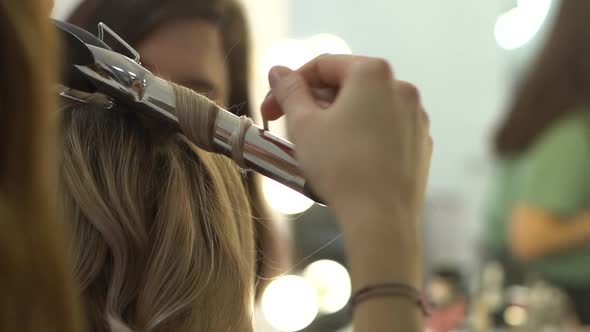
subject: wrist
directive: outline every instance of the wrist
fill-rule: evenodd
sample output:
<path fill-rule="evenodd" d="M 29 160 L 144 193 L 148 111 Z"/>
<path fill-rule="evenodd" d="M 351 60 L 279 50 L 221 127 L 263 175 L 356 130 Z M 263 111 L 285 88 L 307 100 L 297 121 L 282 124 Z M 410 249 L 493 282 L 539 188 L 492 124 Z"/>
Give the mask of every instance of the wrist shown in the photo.
<path fill-rule="evenodd" d="M 330 201 L 330 207 L 334 209 L 335 213 L 340 217 L 355 216 L 374 219 L 384 216 L 396 216 L 406 218 L 414 218 L 420 215 L 421 212 L 420 205 L 408 195 L 385 193 L 378 194 L 374 192 L 368 193 L 358 190 L 352 195 L 346 194 L 342 194 Z"/>
<path fill-rule="evenodd" d="M 395 282 L 407 284 L 421 290 L 423 274 L 423 259 L 422 236 L 419 225 L 419 214 L 414 211 L 398 206 L 392 205 L 386 208 L 362 206 L 356 205 L 357 209 L 349 209 L 337 214 L 341 223 L 346 243 L 354 290 L 371 284 Z"/>
<path fill-rule="evenodd" d="M 411 206 L 399 200 L 393 200 L 383 201 L 358 199 L 352 202 L 336 204 L 331 205 L 338 219 L 344 234 L 348 241 L 352 244 L 356 244 L 356 242 L 365 240 L 367 236 L 372 237 L 376 236 L 378 237 L 397 238 L 400 240 L 412 240 L 416 239 L 421 231 L 421 211 L 413 206 Z M 414 243 L 417 241 L 410 241 Z"/>

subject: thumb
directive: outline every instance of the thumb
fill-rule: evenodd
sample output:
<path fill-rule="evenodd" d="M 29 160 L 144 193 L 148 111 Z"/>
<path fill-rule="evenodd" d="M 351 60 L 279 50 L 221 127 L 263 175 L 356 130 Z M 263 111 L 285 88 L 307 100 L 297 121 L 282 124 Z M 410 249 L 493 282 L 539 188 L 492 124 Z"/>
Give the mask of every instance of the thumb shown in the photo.
<path fill-rule="evenodd" d="M 288 117 L 298 117 L 307 115 L 318 107 L 314 100 L 309 87 L 302 76 L 296 72 L 286 67 L 278 66 L 271 69 L 269 76 L 269 81 L 271 88 L 272 94 L 284 113 Z"/>

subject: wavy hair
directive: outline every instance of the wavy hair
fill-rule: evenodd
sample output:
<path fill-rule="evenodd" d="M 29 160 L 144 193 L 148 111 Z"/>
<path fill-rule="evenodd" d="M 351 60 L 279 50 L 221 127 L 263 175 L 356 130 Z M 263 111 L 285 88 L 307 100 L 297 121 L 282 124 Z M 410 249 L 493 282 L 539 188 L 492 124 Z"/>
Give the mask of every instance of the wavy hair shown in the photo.
<path fill-rule="evenodd" d="M 251 313 L 254 285 L 254 244 L 253 223 L 242 178 L 230 159 L 200 150 L 175 129 L 163 127 L 137 113 L 118 108 L 108 109 L 95 104 L 69 103 L 62 108 L 63 155 L 60 170 L 64 218 L 71 226 L 76 278 L 80 285 L 91 331 L 252 331 Z"/>
<path fill-rule="evenodd" d="M 239 116 L 244 115 L 252 117 L 254 110 L 249 98 L 251 50 L 250 35 L 245 13 L 243 9 L 236 0 L 91 0 L 83 0 L 67 20 L 91 32 L 96 32 L 98 23 L 105 22 L 133 47 L 138 45 L 157 29 L 170 22 L 185 19 L 197 19 L 207 21 L 219 27 L 221 33 L 229 76 L 229 110 Z M 256 220 L 257 245 L 259 255 L 257 259 L 257 272 L 261 277 L 257 289 L 259 297 L 270 279 L 275 277 L 291 266 L 291 242 L 287 225 L 278 222 L 278 216 L 272 213 L 264 200 L 261 177 L 250 174 L 247 178 L 247 185 L 253 214 Z M 115 50 L 125 53 L 124 49 L 115 47 Z"/>

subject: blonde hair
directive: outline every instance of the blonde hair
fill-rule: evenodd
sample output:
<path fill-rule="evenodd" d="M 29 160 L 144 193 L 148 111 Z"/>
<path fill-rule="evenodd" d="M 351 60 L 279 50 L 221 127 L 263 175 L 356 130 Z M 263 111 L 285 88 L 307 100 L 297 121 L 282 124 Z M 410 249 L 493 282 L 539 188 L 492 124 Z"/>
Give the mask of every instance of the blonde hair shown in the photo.
<path fill-rule="evenodd" d="M 49 22 L 49 2 L 25 0 L 0 1 L 0 49 L 4 51 L 0 59 L 0 118 L 0 197 L 0 283 L 2 291 L 0 297 L 0 331 L 13 331 L 77 332 L 82 330 L 80 313 L 64 245 L 65 235 L 56 218 L 52 191 L 55 187 L 56 174 L 55 143 L 55 107 L 52 88 L 56 77 L 55 37 Z"/>
<path fill-rule="evenodd" d="M 96 32 L 97 24 L 102 21 L 111 27 L 126 41 L 135 48 L 144 41 L 156 30 L 168 23 L 183 19 L 205 20 L 215 24 L 220 30 L 230 78 L 228 89 L 230 94 L 227 105 L 237 116 L 246 115 L 253 118 L 254 110 L 249 96 L 251 77 L 251 49 L 250 36 L 244 8 L 240 5 L 241 1 L 229 0 L 165 0 L 148 0 L 124 1 L 124 6 L 120 0 L 83 0 L 67 20 L 91 32 Z M 264 288 L 270 280 L 292 267 L 292 243 L 288 224 L 281 222 L 280 217 L 269 208 L 263 196 L 261 176 L 250 172 L 247 177 L 247 187 L 250 195 L 253 214 L 259 222 L 255 223 L 259 256 L 257 264 L 259 277 L 257 288 L 257 296 L 261 295 Z M 198 38 L 187 42 L 191 43 L 198 42 Z M 142 19 L 130 19 L 131 15 Z M 125 50 L 114 49 L 121 52 Z"/>
<path fill-rule="evenodd" d="M 91 331 L 131 330 L 142 331 L 252 331 L 252 307 L 254 284 L 254 245 L 253 222 L 241 176 L 231 161 L 222 156 L 203 151 L 181 134 L 139 114 L 118 108 L 106 109 L 99 105 L 69 104 L 63 111 L 63 158 L 61 162 L 61 182 L 64 218 L 72 228 L 75 275 L 80 285 Z"/>

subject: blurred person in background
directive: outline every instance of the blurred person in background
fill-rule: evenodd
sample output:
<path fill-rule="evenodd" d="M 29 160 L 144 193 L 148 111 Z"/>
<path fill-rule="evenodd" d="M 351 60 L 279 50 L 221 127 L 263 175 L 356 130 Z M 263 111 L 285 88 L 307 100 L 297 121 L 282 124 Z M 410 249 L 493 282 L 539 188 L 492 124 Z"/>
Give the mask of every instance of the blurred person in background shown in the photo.
<path fill-rule="evenodd" d="M 504 265 L 507 284 L 524 283 L 526 276 L 539 276 L 564 289 L 568 293 L 582 325 L 590 325 L 590 60 L 590 21 L 588 17 L 590 2 L 586 0 L 563 0 L 556 23 L 540 55 L 520 85 L 511 108 L 495 138 L 495 149 L 499 162 L 490 212 L 487 219 L 486 242 L 491 259 L 500 261 Z"/>
<path fill-rule="evenodd" d="M 253 116 L 253 110 L 249 99 L 250 65 L 250 42 L 244 10 L 233 0 L 86 0 L 79 5 L 68 20 L 74 24 L 96 34 L 98 22 L 105 23 L 140 53 L 143 65 L 165 78 L 203 94 L 238 115 Z M 259 176 L 251 173 L 246 176 L 255 221 L 259 253 L 258 262 L 258 274 L 260 278 L 259 294 L 270 279 L 280 275 L 292 267 L 292 243 L 287 224 L 271 213 L 264 200 Z M 121 44 L 114 50 L 128 54 Z"/>
<path fill-rule="evenodd" d="M 56 152 L 55 139 L 55 102 L 53 85 L 57 78 L 54 32 L 47 18 L 52 6 L 52 1 L 9 0 L 0 2 L 0 81 L 0 301 L 0 331 L 71 332 L 82 331 L 82 319 L 65 246 L 65 233 L 57 219 L 55 207 Z"/>

